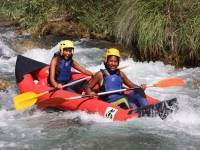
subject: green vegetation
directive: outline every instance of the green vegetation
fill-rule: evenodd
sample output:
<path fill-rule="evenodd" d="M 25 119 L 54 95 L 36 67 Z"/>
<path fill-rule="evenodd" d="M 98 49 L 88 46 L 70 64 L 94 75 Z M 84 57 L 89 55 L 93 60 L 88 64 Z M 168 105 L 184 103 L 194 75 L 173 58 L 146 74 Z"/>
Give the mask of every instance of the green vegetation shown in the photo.
<path fill-rule="evenodd" d="M 78 21 L 91 32 L 102 32 L 111 33 L 112 31 L 112 18 L 117 11 L 116 4 L 117 4 L 119 0 L 76 0 L 71 0 L 72 2 L 69 8 L 70 12 L 73 12 L 74 19 L 75 17 L 77 21 Z"/>
<path fill-rule="evenodd" d="M 116 22 L 115 29 L 115 35 L 121 43 L 132 46 L 132 43 L 135 43 L 134 48 L 140 50 L 140 55 L 142 60 L 154 60 L 163 59 L 174 64 L 179 65 L 189 65 L 193 64 L 195 65 L 199 65 L 200 59 L 200 4 L 199 0 L 146 0 L 124 0 L 121 5 L 119 9 L 118 13 L 115 17 Z"/>
<path fill-rule="evenodd" d="M 11 0 L 5 0 L 0 2 L 0 13 L 2 13 L 16 21 L 23 27 L 34 33 L 45 34 L 45 32 L 41 32 L 49 22 L 51 20 L 62 18 L 65 20 L 78 24 L 82 31 L 100 33 L 114 37 L 117 41 L 132 49 L 135 54 L 137 52 L 139 60 L 162 60 L 168 63 L 174 64 L 178 66 L 199 66 L 200 58 L 200 4 L 199 0 Z"/>
<path fill-rule="evenodd" d="M 49 18 L 50 18 L 55 14 L 56 14 L 58 8 L 54 6 L 57 4 L 54 0 L 29 0 L 11 0 L 13 1 L 7 0 L 3 0 L 5 1 L 1 1 L 0 4 L 2 7 L 0 8 L 1 12 L 8 16 L 12 19 L 16 21 L 23 27 L 27 29 L 31 29 L 34 33 L 34 31 L 36 32 L 40 27 L 41 29 L 42 24 L 45 24 Z"/>
<path fill-rule="evenodd" d="M 11 0 L 5 0 L 0 2 L 0 11 L 14 20 L 18 21 L 20 25 L 28 29 L 31 29 L 34 33 L 41 29 L 48 20 L 64 17 L 71 18 L 75 21 L 82 25 L 85 30 L 92 32 L 104 32 L 108 33 L 112 32 L 112 25 L 110 20 L 112 20 L 112 16 L 117 12 L 115 5 L 118 0 L 103 0 L 105 1 L 97 0 Z"/>

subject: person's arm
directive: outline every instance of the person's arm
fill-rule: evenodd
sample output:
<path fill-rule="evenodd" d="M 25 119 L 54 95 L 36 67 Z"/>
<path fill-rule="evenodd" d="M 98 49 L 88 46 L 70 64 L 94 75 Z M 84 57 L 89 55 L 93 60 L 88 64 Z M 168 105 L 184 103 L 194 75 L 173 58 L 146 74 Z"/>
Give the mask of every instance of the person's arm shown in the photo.
<path fill-rule="evenodd" d="M 58 61 L 58 57 L 56 57 L 54 56 L 51 61 L 50 66 L 50 83 L 54 86 L 52 87 L 59 88 L 61 86 L 62 88 L 62 85 L 60 85 L 56 82 L 55 78 L 56 70 L 56 65 Z"/>
<path fill-rule="evenodd" d="M 93 87 L 100 82 L 103 78 L 102 72 L 100 71 L 96 73 L 91 79 L 88 84 L 88 87 L 86 89 L 86 93 L 89 95 L 94 95 L 94 92 L 92 90 Z"/>
<path fill-rule="evenodd" d="M 121 71 L 120 72 L 121 76 L 124 84 L 130 88 L 139 88 L 141 87 L 135 84 L 131 81 L 130 81 L 126 75 Z"/>
<path fill-rule="evenodd" d="M 77 70 L 84 74 L 91 76 L 94 74 L 90 71 L 86 69 L 77 62 L 78 61 L 73 60 L 73 65 L 72 66 Z"/>

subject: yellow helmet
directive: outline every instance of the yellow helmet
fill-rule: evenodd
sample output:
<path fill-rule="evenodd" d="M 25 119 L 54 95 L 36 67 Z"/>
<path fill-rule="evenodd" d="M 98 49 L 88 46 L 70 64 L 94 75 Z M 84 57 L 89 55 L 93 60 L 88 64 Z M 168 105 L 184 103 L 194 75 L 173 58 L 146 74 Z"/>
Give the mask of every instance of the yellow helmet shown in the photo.
<path fill-rule="evenodd" d="M 114 48 L 110 48 L 106 50 L 106 55 L 105 53 L 106 60 L 107 62 L 107 57 L 111 55 L 112 55 L 116 56 L 120 58 L 121 56 L 120 55 L 120 51 L 118 49 Z"/>
<path fill-rule="evenodd" d="M 60 44 L 60 52 L 61 56 L 63 53 L 63 49 L 66 48 L 70 48 L 74 49 L 74 43 L 72 41 L 68 40 L 63 40 L 65 41 L 61 41 Z"/>

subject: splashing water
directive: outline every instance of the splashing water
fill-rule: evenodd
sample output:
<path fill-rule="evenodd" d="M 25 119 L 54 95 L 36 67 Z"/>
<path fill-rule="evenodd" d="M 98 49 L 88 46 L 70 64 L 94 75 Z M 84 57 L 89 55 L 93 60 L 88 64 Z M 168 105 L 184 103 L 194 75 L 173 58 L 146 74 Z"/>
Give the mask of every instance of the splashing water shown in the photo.
<path fill-rule="evenodd" d="M 161 62 L 152 62 L 146 63 L 135 62 L 131 59 L 121 60 L 120 66 L 129 66 L 123 70 L 132 81 L 137 84 L 152 84 L 162 79 L 169 77 L 178 76 L 184 79 L 187 84 L 183 87 L 157 88 L 148 88 L 145 92 L 151 96 L 162 100 L 177 97 L 180 107 L 177 113 L 170 116 L 164 121 L 157 118 L 143 118 L 121 122 L 114 122 L 104 119 L 96 114 L 88 114 L 84 112 L 61 112 L 49 114 L 37 110 L 33 107 L 24 111 L 17 111 L 13 109 L 12 98 L 18 91 L 15 82 L 14 71 L 17 52 L 8 47 L 0 36 L 0 70 L 1 78 L 11 80 L 11 85 L 4 91 L 0 91 L 0 102 L 2 106 L 0 110 L 0 149 L 81 149 L 155 149 L 199 149 L 200 131 L 200 68 L 175 70 L 174 66 L 165 65 Z M 85 67 L 95 72 L 104 67 L 102 63 L 103 59 L 103 49 L 96 47 L 87 47 L 86 43 L 91 41 L 84 39 L 75 43 L 75 47 L 74 58 Z M 22 54 L 25 56 L 49 64 L 54 53 L 58 50 L 58 44 L 51 49 L 32 49 Z M 84 45 L 82 44 L 84 40 Z"/>

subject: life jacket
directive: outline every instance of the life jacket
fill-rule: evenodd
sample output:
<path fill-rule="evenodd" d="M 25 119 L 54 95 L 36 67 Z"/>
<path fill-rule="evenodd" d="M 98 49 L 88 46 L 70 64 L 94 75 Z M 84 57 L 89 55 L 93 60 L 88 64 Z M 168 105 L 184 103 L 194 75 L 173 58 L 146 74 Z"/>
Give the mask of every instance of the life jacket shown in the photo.
<path fill-rule="evenodd" d="M 66 83 L 70 80 L 71 74 L 71 69 L 73 62 L 73 61 L 72 57 L 68 58 L 69 59 L 64 59 L 60 54 L 58 51 L 56 54 L 55 52 L 55 56 L 59 57 L 58 58 L 58 63 L 56 67 L 56 80 L 57 82 Z"/>
<path fill-rule="evenodd" d="M 101 83 L 100 91 L 105 92 L 109 91 L 122 89 L 122 86 L 123 82 L 121 78 L 120 71 L 118 70 L 112 73 L 109 73 L 108 70 L 104 69 L 103 71 L 101 68 L 101 71 L 103 75 L 103 83 Z M 124 96 L 121 94 L 123 93 L 119 92 L 117 93 L 108 94 L 104 96 L 99 97 L 102 99 L 109 102 L 113 102 L 118 99 Z"/>

